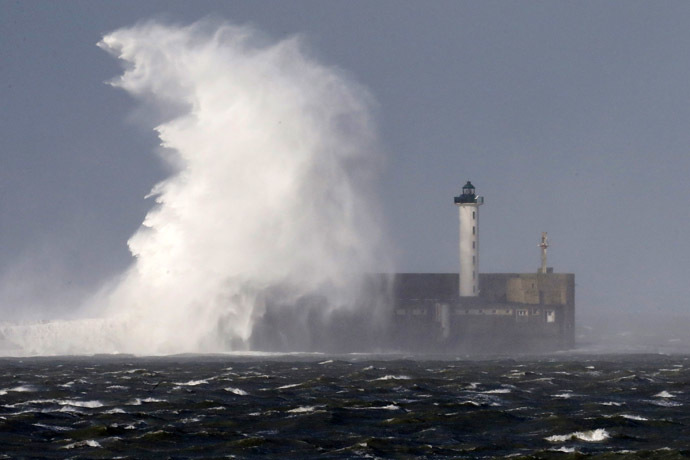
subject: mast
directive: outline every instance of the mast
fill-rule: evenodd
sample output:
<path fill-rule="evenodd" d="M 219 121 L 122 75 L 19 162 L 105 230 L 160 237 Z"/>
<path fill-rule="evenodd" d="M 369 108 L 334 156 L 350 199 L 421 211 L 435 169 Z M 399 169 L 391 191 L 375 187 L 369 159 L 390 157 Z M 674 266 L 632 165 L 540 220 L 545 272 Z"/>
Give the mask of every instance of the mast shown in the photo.
<path fill-rule="evenodd" d="M 543 274 L 547 273 L 547 249 L 549 246 L 548 241 L 547 232 L 542 232 L 541 237 L 541 243 L 537 246 L 541 248 L 541 266 L 538 272 Z"/>

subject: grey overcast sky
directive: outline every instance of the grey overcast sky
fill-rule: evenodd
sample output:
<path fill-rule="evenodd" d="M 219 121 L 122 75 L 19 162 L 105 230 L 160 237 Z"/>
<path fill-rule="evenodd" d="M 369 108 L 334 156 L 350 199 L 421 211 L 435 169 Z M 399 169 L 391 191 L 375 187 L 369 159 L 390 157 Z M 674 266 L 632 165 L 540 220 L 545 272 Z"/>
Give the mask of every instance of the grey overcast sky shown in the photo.
<path fill-rule="evenodd" d="M 538 243 L 541 231 L 548 231 L 552 245 L 548 258 L 557 271 L 576 273 L 579 312 L 632 310 L 686 314 L 690 288 L 689 206 L 690 180 L 690 2 L 684 1 L 355 1 L 0 1 L 0 273 L 5 285 L 26 283 L 18 292 L 50 299 L 64 290 L 87 288 L 120 271 L 130 263 L 126 242 L 153 203 L 143 198 L 166 173 L 153 151 L 158 141 L 149 127 L 141 124 L 130 96 L 103 83 L 120 74 L 120 63 L 96 46 L 103 34 L 151 17 L 184 24 L 206 17 L 253 25 L 275 39 L 302 33 L 320 61 L 341 68 L 370 90 L 377 102 L 376 118 L 387 158 L 380 181 L 381 202 L 399 271 L 452 272 L 457 270 L 457 211 L 451 199 L 470 178 L 487 201 L 481 209 L 481 267 L 484 272 L 535 271 L 539 263 Z M 2 312 L 12 308 L 13 297 L 4 296 Z"/>

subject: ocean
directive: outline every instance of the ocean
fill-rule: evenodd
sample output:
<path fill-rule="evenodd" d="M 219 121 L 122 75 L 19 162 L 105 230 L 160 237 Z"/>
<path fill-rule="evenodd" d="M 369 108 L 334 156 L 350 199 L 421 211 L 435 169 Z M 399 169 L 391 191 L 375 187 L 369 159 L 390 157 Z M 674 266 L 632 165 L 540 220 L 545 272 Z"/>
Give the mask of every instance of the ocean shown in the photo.
<path fill-rule="evenodd" d="M 232 355 L 161 356 L 157 357 L 109 356 L 30 358 L 0 358 L 0 458 L 381 458 L 631 458 L 685 458 L 690 456 L 690 355 L 568 355 L 485 359 L 359 355 Z"/>

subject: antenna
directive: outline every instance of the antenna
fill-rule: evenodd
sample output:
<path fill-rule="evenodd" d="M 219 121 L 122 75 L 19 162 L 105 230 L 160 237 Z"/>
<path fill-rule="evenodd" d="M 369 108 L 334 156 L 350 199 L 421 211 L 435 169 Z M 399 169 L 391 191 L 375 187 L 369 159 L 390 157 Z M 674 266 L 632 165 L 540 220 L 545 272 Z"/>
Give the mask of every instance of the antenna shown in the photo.
<path fill-rule="evenodd" d="M 549 246 L 548 241 L 547 232 L 542 232 L 541 237 L 541 243 L 537 246 L 541 248 L 541 266 L 538 272 L 543 274 L 547 273 L 547 249 Z"/>

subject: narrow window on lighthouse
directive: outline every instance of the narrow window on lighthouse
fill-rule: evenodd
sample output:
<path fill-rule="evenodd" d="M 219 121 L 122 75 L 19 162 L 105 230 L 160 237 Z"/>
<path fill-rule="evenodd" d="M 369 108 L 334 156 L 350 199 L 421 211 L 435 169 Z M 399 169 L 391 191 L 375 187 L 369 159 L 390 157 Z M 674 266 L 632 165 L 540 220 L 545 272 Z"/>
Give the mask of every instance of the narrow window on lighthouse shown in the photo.
<path fill-rule="evenodd" d="M 473 211 L 473 219 L 476 219 L 476 213 L 477 212 Z"/>
<path fill-rule="evenodd" d="M 476 263 L 476 256 L 473 256 L 473 265 L 477 264 Z"/>
<path fill-rule="evenodd" d="M 476 233 L 476 226 L 473 226 L 473 235 L 477 234 Z"/>
<path fill-rule="evenodd" d="M 472 248 L 475 249 L 476 247 L 476 243 L 474 240 L 472 243 Z"/>

